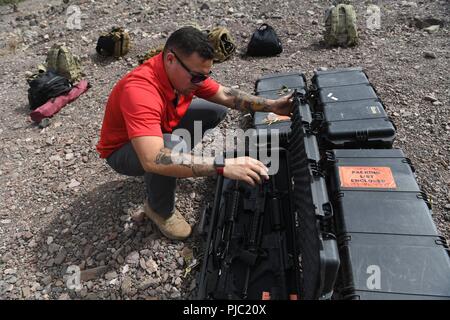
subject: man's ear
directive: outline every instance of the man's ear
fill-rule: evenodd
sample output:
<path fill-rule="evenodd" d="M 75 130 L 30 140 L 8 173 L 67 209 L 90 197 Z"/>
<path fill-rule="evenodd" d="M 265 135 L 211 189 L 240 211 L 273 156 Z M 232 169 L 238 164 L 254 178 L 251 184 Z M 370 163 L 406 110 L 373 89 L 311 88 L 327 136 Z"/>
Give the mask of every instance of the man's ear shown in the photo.
<path fill-rule="evenodd" d="M 174 55 L 170 52 L 169 51 L 166 55 L 166 59 L 171 65 L 175 60 L 175 59 Z"/>

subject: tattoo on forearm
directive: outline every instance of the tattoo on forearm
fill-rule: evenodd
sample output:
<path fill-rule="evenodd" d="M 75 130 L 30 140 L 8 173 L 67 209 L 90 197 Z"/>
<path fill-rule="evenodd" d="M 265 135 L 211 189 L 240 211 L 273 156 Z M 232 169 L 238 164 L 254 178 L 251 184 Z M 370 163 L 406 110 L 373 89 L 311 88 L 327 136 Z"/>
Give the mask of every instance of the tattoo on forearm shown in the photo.
<path fill-rule="evenodd" d="M 159 165 L 180 165 L 191 169 L 194 177 L 206 176 L 210 176 L 215 174 L 215 170 L 212 164 L 207 163 L 200 158 L 193 155 L 189 153 L 181 153 L 176 155 L 172 155 L 172 151 L 167 148 L 162 148 L 155 158 L 155 163 Z"/>
<path fill-rule="evenodd" d="M 252 112 L 253 111 L 257 111 L 270 112 L 271 108 L 268 102 L 268 100 L 260 97 L 253 96 L 238 90 L 230 88 L 225 88 L 224 91 L 225 95 L 229 97 L 233 97 L 233 108 L 237 110 Z"/>
<path fill-rule="evenodd" d="M 155 162 L 156 164 L 167 165 L 172 165 L 173 163 L 170 152 L 170 149 L 164 148 L 162 148 L 155 158 Z"/>

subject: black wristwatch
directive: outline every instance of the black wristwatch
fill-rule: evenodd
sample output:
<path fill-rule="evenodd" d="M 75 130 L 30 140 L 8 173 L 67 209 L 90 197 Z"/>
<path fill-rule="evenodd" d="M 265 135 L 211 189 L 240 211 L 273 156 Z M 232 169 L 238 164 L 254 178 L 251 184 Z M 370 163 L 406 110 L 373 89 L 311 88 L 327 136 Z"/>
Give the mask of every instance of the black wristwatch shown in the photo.
<path fill-rule="evenodd" d="M 214 163 L 213 165 L 216 170 L 217 174 L 222 175 L 223 175 L 223 170 L 225 166 L 225 159 L 223 155 L 219 155 L 214 158 Z"/>

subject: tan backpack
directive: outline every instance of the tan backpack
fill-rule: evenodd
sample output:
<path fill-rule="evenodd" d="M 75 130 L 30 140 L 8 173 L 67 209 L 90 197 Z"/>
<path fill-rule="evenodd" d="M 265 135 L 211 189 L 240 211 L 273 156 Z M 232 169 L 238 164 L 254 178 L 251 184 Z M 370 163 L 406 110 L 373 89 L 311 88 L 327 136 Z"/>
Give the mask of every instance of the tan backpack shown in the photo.
<path fill-rule="evenodd" d="M 213 47 L 214 49 L 214 61 L 218 62 L 222 62 L 226 60 L 233 54 L 236 49 L 236 45 L 234 40 L 231 35 L 230 31 L 224 27 L 216 27 L 208 32 L 208 39 Z"/>
<path fill-rule="evenodd" d="M 103 56 L 113 56 L 117 58 L 126 55 L 129 51 L 131 47 L 131 42 L 129 34 L 122 28 L 118 27 L 113 29 L 108 33 L 100 36 L 98 40 L 96 49 L 97 53 Z"/>
<path fill-rule="evenodd" d="M 325 25 L 326 29 L 324 38 L 326 43 L 331 46 L 352 46 L 358 44 L 358 36 L 356 18 L 356 13 L 352 5 L 341 3 L 328 9 Z"/>
<path fill-rule="evenodd" d="M 79 81 L 81 78 L 81 65 L 79 57 L 73 55 L 70 51 L 65 45 L 56 44 L 51 47 L 48 53 L 46 62 L 48 70 L 52 70 L 58 74 L 68 79 L 73 83 Z"/>

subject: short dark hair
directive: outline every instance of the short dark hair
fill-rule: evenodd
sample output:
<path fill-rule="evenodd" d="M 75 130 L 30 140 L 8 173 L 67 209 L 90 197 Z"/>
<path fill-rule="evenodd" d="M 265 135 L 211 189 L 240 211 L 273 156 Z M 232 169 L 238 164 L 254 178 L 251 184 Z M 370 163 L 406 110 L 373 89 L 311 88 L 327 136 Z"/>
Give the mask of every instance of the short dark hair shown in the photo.
<path fill-rule="evenodd" d="M 183 27 L 177 30 L 170 35 L 165 45 L 164 50 L 165 55 L 169 49 L 175 50 L 177 54 L 180 54 L 185 56 L 189 56 L 195 52 L 201 57 L 205 59 L 212 60 L 214 56 L 214 50 L 208 39 L 207 35 L 203 32 L 198 29 L 191 26 L 186 26 L 188 27 Z"/>

